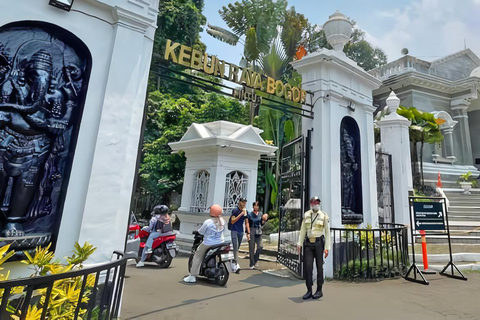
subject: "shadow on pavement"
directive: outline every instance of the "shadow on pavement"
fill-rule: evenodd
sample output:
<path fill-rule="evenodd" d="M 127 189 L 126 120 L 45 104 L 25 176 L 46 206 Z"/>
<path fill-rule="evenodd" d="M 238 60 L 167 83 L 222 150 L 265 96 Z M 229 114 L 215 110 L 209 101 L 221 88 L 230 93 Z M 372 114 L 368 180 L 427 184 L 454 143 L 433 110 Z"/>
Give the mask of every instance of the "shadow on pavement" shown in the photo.
<path fill-rule="evenodd" d="M 127 320 L 131 319 L 135 319 L 150 315 L 167 310 L 178 308 L 188 305 L 206 301 L 214 299 L 221 297 L 225 297 L 225 296 L 234 294 L 258 288 L 259 286 L 254 286 L 256 287 L 252 287 L 234 291 L 232 292 L 227 293 L 223 293 L 213 296 L 207 297 L 203 299 L 194 299 L 186 300 L 179 304 L 151 311 L 142 314 L 134 315 L 136 316 L 130 318 L 126 318 Z M 197 280 L 197 285 L 198 283 L 198 278 Z M 189 284 L 184 284 L 187 285 Z"/>
<path fill-rule="evenodd" d="M 298 285 L 298 281 L 291 280 L 290 278 L 282 278 L 266 273 L 260 273 L 249 276 L 248 278 L 238 281 L 240 282 L 267 287 L 278 288 L 282 287 L 286 287 Z"/>

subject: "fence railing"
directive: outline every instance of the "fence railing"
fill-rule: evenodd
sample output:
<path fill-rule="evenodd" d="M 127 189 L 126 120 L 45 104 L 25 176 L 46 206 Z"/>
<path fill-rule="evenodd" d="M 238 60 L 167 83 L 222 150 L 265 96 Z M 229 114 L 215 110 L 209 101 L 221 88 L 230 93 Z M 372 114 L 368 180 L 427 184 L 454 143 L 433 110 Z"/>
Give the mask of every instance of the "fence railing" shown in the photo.
<path fill-rule="evenodd" d="M 64 273 L 28 278 L 24 278 L 0 282 L 0 292 L 4 291 L 0 298 L 0 320 L 10 319 L 13 314 L 24 320 L 35 304 L 36 313 L 41 313 L 40 319 L 48 319 L 53 318 L 52 304 L 58 303 L 59 299 L 53 299 L 58 296 L 58 292 L 55 288 L 57 282 L 68 280 L 71 285 L 72 291 L 65 299 L 70 302 L 72 307 L 63 316 L 67 319 L 105 319 L 117 319 L 122 295 L 126 266 L 128 259 L 134 258 L 137 254 L 114 251 L 115 260 L 93 267 L 89 267 Z M 77 281 L 82 282 L 79 289 L 72 285 Z M 73 296 L 76 301 L 71 301 Z"/>
<path fill-rule="evenodd" d="M 380 279 L 385 278 L 400 277 L 407 271 L 408 263 L 408 244 L 407 229 L 405 225 L 383 223 L 379 228 L 363 229 L 331 228 L 332 232 L 333 269 L 334 279 L 352 281 L 357 280 Z"/>

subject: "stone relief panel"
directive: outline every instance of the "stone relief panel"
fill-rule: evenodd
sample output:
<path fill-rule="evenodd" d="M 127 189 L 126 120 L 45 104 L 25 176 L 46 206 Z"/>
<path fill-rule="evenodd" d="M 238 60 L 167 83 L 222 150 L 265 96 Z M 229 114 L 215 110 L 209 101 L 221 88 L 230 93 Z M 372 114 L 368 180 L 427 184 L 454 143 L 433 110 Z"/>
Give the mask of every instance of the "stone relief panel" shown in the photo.
<path fill-rule="evenodd" d="M 19 240 L 11 247 L 19 249 L 41 244 L 37 242 L 49 241 L 58 227 L 76 142 L 90 70 L 91 56 L 85 45 L 71 33 L 54 25 L 43 23 L 19 22 L 0 27 L 0 218 L 2 239 Z M 29 242 L 25 238 L 36 239 Z"/>
<path fill-rule="evenodd" d="M 359 224 L 363 222 L 363 216 L 361 172 L 360 137 L 359 129 L 357 124 L 353 118 L 345 116 L 341 123 L 340 134 L 341 168 L 341 192 L 342 214 L 342 224 Z"/>

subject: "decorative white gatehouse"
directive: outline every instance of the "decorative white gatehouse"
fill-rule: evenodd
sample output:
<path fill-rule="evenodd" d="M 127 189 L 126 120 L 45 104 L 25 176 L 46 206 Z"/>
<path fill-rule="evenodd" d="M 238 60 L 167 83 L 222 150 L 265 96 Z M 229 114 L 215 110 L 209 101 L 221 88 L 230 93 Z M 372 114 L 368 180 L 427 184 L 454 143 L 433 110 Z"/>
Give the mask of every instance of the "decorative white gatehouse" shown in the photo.
<path fill-rule="evenodd" d="M 186 249 L 190 248 L 193 240 L 192 231 L 197 230 L 203 221 L 208 218 L 208 208 L 213 204 L 220 204 L 224 209 L 224 215 L 228 215 L 237 204 L 240 197 L 247 198 L 249 207 L 256 199 L 258 161 L 262 154 L 269 154 L 275 152 L 278 148 L 266 144 L 259 134 L 263 131 L 250 125 L 245 125 L 224 121 L 218 121 L 202 124 L 193 123 L 179 142 L 174 142 L 169 144 L 174 152 L 184 151 L 187 159 L 184 177 L 181 206 L 176 213 L 180 221 L 180 235 L 178 236 L 179 244 Z"/>

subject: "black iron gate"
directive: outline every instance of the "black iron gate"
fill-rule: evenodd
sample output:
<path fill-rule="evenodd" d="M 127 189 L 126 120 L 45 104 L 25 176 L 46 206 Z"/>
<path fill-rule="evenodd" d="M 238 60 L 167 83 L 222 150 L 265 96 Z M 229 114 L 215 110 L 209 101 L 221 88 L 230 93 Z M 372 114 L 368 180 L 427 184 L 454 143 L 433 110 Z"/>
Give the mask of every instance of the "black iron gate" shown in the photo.
<path fill-rule="evenodd" d="M 392 164 L 392 159 L 391 155 L 386 153 L 376 152 L 376 166 L 377 188 L 377 195 L 378 209 L 379 223 L 395 223 L 393 191 Z"/>
<path fill-rule="evenodd" d="M 304 194 L 305 190 L 304 175 L 305 160 L 304 151 L 304 137 L 302 136 L 287 144 L 282 148 L 281 165 L 281 175 L 279 188 L 280 202 L 279 230 L 278 253 L 278 261 L 299 275 L 302 275 L 302 270 L 301 255 L 298 251 L 297 246 L 303 213 Z"/>

